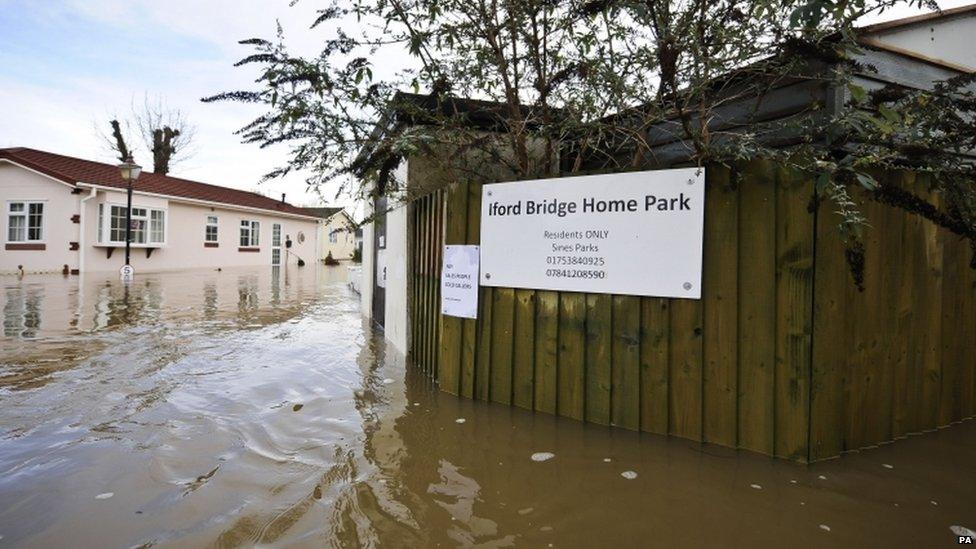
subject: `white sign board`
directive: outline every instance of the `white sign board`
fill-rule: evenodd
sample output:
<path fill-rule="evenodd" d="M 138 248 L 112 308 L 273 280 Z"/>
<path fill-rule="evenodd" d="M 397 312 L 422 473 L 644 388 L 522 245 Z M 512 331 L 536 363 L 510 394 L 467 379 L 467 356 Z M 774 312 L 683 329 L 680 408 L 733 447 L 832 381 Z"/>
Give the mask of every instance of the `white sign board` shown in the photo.
<path fill-rule="evenodd" d="M 385 254 L 385 249 L 378 249 L 376 255 L 376 285 L 381 288 L 385 288 L 387 279 L 387 268 Z"/>
<path fill-rule="evenodd" d="M 700 299 L 701 295 L 704 193 L 704 169 L 690 168 L 574 177 L 483 185 L 481 225 L 481 285 L 489 286 Z"/>
<path fill-rule="evenodd" d="M 134 276 L 134 268 L 128 264 L 124 264 L 120 269 L 120 276 L 122 280 L 127 282 L 132 280 Z"/>
<path fill-rule="evenodd" d="M 473 319 L 477 318 L 478 304 L 479 246 L 473 245 L 444 245 L 443 264 L 441 280 L 442 314 L 450 316 Z"/>

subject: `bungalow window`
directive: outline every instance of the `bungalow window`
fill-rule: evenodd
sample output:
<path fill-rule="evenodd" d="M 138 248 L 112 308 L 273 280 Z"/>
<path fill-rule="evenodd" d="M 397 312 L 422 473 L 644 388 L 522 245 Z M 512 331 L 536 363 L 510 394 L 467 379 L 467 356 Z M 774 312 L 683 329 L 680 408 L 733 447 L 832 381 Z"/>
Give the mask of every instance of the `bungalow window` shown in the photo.
<path fill-rule="evenodd" d="M 165 210 L 143 208 L 132 208 L 131 221 L 131 244 L 165 244 Z M 115 244 L 124 244 L 126 240 L 126 210 L 125 206 L 110 205 L 108 220 L 108 243 Z M 99 219 L 100 223 L 104 223 L 103 205 L 100 205 Z"/>
<path fill-rule="evenodd" d="M 205 231 L 205 242 L 218 242 L 218 220 L 217 216 L 207 216 L 207 221 Z"/>
<path fill-rule="evenodd" d="M 12 242 L 39 242 L 43 240 L 43 214 L 44 204 L 40 202 L 9 202 L 8 207 L 8 228 L 7 241 Z"/>
<path fill-rule="evenodd" d="M 330 232 L 329 239 L 330 243 L 337 243 L 337 231 L 333 230 L 335 231 Z"/>
<path fill-rule="evenodd" d="M 240 247 L 255 247 L 259 246 L 259 241 L 260 225 L 258 221 L 242 220 L 240 230 Z"/>

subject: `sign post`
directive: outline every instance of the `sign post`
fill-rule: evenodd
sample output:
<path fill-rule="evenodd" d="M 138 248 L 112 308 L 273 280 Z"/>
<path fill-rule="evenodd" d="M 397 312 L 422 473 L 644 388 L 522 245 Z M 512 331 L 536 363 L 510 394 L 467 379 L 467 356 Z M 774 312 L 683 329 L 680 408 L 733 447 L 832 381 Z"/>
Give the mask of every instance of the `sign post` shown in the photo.
<path fill-rule="evenodd" d="M 442 314 L 449 316 L 472 319 L 477 318 L 478 307 L 479 251 L 479 245 L 445 245 L 444 249 L 441 282 Z"/>
<path fill-rule="evenodd" d="M 487 286 L 700 299 L 704 225 L 704 168 L 634 172 L 483 185 L 481 227 L 481 284 Z"/>

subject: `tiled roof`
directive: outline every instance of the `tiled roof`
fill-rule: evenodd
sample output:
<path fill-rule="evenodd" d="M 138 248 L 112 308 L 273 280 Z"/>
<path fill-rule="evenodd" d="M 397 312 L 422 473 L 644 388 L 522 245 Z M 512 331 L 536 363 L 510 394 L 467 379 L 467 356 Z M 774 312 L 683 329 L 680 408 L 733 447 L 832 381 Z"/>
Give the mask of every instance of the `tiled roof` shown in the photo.
<path fill-rule="evenodd" d="M 143 171 L 133 186 L 134 190 L 173 197 L 207 201 L 297 215 L 310 215 L 301 208 L 256 193 L 224 187 Z M 0 148 L 0 159 L 7 159 L 69 184 L 83 183 L 125 189 L 126 185 L 116 165 L 86 160 L 28 148 Z"/>

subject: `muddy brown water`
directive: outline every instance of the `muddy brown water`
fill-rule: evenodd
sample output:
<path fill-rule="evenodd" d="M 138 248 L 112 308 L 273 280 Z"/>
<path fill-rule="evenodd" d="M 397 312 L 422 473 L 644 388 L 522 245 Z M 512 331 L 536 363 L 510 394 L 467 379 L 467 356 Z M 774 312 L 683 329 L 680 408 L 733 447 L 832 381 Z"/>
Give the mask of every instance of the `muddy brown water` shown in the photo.
<path fill-rule="evenodd" d="M 956 542 L 953 525 L 976 529 L 976 422 L 971 421 L 893 444 L 807 467 L 687 441 L 606 428 L 445 395 L 415 373 L 360 319 L 357 299 L 345 285 L 343 269 L 309 268 L 286 271 L 253 270 L 140 275 L 127 287 L 113 276 L 0 278 L 3 323 L 0 341 L 0 547 L 268 546 L 411 547 L 667 547 L 796 545 L 816 547 L 945 546 Z"/>

